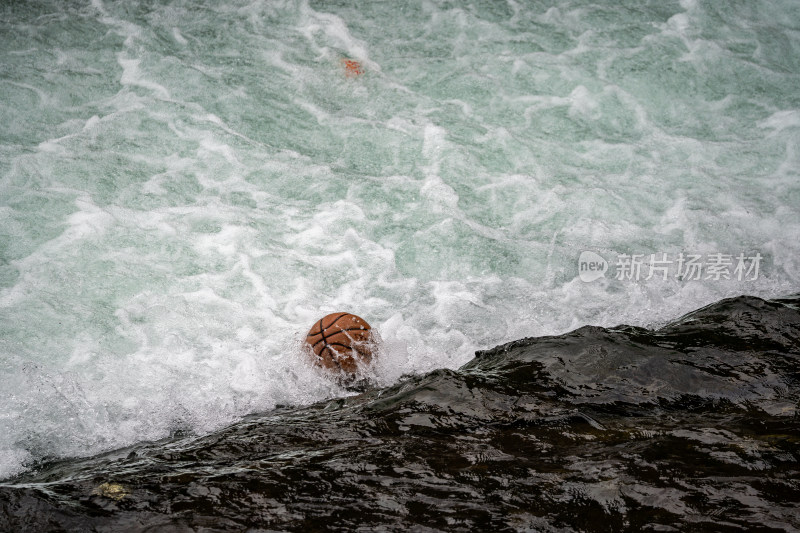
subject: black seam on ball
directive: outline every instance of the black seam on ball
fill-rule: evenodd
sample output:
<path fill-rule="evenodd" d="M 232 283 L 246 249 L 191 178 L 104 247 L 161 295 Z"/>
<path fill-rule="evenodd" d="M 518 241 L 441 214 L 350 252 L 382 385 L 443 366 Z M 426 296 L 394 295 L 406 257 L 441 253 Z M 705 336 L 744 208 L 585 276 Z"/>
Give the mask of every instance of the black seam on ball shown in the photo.
<path fill-rule="evenodd" d="M 338 370 L 343 370 L 343 369 L 337 358 L 330 352 L 335 352 L 337 356 L 339 354 L 333 350 L 326 344 L 322 351 L 321 349 L 320 355 L 326 348 L 329 352 L 329 359 L 335 363 L 335 365 L 340 369 Z"/>
<path fill-rule="evenodd" d="M 331 322 L 328 326 L 323 328 L 324 329 L 328 329 L 331 327 L 339 320 L 343 317 L 347 315 L 348 313 L 344 312 L 346 313 L 342 313 Z M 322 320 L 321 318 L 320 322 L 321 328 L 322 326 Z"/>

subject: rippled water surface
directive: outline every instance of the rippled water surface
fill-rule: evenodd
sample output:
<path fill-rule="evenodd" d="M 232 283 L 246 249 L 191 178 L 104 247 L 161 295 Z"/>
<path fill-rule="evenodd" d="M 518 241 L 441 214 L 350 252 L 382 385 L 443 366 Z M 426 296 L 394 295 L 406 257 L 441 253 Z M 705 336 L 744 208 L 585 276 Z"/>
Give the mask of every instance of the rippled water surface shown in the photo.
<path fill-rule="evenodd" d="M 311 324 L 330 311 L 349 310 L 368 320 L 384 339 L 380 359 L 370 371 L 370 395 L 422 379 L 471 379 L 474 353 L 515 339 L 563 334 L 585 325 L 658 328 L 697 308 L 743 293 L 771 300 L 798 293 L 800 273 L 800 10 L 796 2 L 440 2 L 104 1 L 85 2 L 9 2 L 0 6 L 0 404 L 0 480 L 24 479 L 52 461 L 83 457 L 181 435 L 201 438 L 279 408 L 293 414 L 286 430 L 278 413 L 255 440 L 279 439 L 282 431 L 302 432 L 300 421 L 325 401 L 353 396 L 307 363 L 299 344 Z M 715 485 L 695 501 L 677 493 L 625 493 L 616 456 L 603 446 L 597 458 L 581 447 L 563 468 L 599 473 L 590 490 L 580 484 L 545 501 L 572 509 L 571 496 L 597 491 L 600 508 L 627 521 L 635 501 L 672 498 L 667 512 L 708 514 L 749 498 L 748 509 L 770 509 L 779 502 L 748 481 L 740 500 Z M 771 349 L 756 343 L 729 371 L 754 387 L 742 396 L 784 436 L 795 419 L 797 387 L 771 381 L 753 357 L 768 357 Z M 692 422 L 694 411 L 685 407 L 654 433 L 666 449 L 675 442 L 703 443 L 723 461 L 749 432 Z M 604 383 L 594 371 L 572 385 L 550 375 L 540 386 L 594 387 L 601 398 L 628 398 L 625 375 Z M 525 463 L 498 479 L 511 495 L 559 474 Z M 387 446 L 368 463 L 382 469 L 416 469 L 416 462 Z M 490 433 L 506 404 L 527 391 L 508 376 L 501 401 L 482 423 Z M 700 413 L 712 413 L 704 379 L 688 377 L 680 391 L 701 396 Z M 583 252 L 607 269 L 591 282 L 578 265 Z M 800 527 L 780 510 L 749 513 L 752 518 Z M 313 462 L 316 452 L 294 443 L 281 452 Z M 632 442 L 625 415 L 612 425 L 620 442 Z M 769 443 L 792 464 L 794 439 Z M 586 348 L 586 364 L 603 362 L 609 348 Z M 538 527 L 531 510 L 507 527 Z M 696 256 L 703 272 L 687 275 L 683 260 Z M 694 443 L 673 452 L 691 464 Z M 661 354 L 651 338 L 642 357 Z M 359 61 L 361 74 L 351 72 L 343 60 Z M 428 421 L 412 407 L 401 416 Z M 789 400 L 772 402 L 783 386 Z M 643 266 L 628 270 L 633 255 Z"/>
<path fill-rule="evenodd" d="M 104 531 L 201 530 L 309 530 L 580 531 L 794 531 L 800 528 L 800 373 L 800 300 L 767 301 L 745 296 L 715 303 L 657 331 L 625 326 L 609 329 L 587 326 L 565 335 L 524 339 L 483 352 L 457 371 L 439 370 L 352 397 L 301 408 L 281 408 L 243 421 L 206 437 L 184 437 L 125 449 L 93 459 L 51 464 L 0 488 L 0 526 Z"/>

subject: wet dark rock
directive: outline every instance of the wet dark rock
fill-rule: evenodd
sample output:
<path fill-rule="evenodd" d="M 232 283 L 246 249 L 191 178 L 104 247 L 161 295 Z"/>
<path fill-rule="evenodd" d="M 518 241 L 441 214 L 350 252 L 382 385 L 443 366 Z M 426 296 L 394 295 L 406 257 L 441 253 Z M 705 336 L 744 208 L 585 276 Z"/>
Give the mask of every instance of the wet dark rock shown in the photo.
<path fill-rule="evenodd" d="M 740 296 L 713 304 L 656 331 L 624 326 L 613 328 L 584 327 L 565 335 L 520 340 L 480 353 L 459 371 L 441 370 L 409 378 L 395 386 L 301 408 L 284 408 L 249 418 L 211 436 L 181 437 L 134 447 L 88 459 L 52 462 L 0 485 L 0 531 L 238 531 L 249 530 L 334 531 L 368 530 L 517 531 L 778 531 L 800 529 L 800 373 L 800 298 L 770 301 Z"/>

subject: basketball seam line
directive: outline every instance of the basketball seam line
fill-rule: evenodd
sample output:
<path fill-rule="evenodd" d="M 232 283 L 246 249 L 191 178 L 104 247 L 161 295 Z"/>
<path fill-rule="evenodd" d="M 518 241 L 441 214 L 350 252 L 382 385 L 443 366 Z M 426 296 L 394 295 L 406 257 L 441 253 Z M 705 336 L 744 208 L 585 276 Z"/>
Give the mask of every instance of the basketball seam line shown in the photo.
<path fill-rule="evenodd" d="M 319 352 L 321 353 L 325 350 L 327 349 L 329 353 L 329 357 L 336 365 L 340 370 L 344 370 L 343 369 L 337 358 L 332 355 L 331 352 L 335 352 L 338 356 L 338 352 L 336 352 L 330 348 L 330 346 L 326 344 L 326 346 Z"/>
<path fill-rule="evenodd" d="M 328 329 L 334 325 L 340 319 L 349 313 L 343 313 L 337 317 L 332 323 L 325 327 L 322 321 L 324 319 L 320 319 L 319 324 L 319 333 L 308 332 L 307 337 L 311 337 L 320 334 L 324 337 L 324 330 Z M 367 329 L 362 326 L 346 328 L 340 328 L 339 332 L 340 331 L 352 331 L 362 329 Z"/>
<path fill-rule="evenodd" d="M 351 349 L 355 350 L 357 348 L 340 343 L 334 342 L 332 343 L 328 343 L 327 346 L 340 346 L 347 349 Z"/>
<path fill-rule="evenodd" d="M 361 327 L 354 327 L 350 328 L 341 329 L 334 333 L 329 336 L 333 336 L 341 332 L 356 331 L 361 331 L 365 329 Z M 316 347 L 319 343 L 324 341 L 328 345 L 326 336 L 322 335 L 323 338 L 315 342 L 312 346 L 312 348 Z M 307 336 L 314 336 L 318 334 L 312 334 L 314 335 L 308 334 Z M 347 335 L 348 338 L 351 338 L 351 336 Z M 354 338 L 350 340 L 355 340 Z"/>
<path fill-rule="evenodd" d="M 327 347 L 327 340 L 325 334 L 325 329 L 323 328 L 323 324 L 322 320 L 324 319 L 320 319 L 320 333 L 322 337 L 322 341 L 325 343 L 325 347 Z"/>
<path fill-rule="evenodd" d="M 320 319 L 320 334 L 322 337 L 322 342 L 324 342 L 324 347 L 320 351 L 320 356 L 326 349 L 330 352 L 325 334 L 325 330 L 323 327 L 323 318 Z M 341 366 L 337 360 L 333 356 L 329 354 L 329 357 L 336 365 L 341 371 Z"/>
<path fill-rule="evenodd" d="M 330 348 L 325 335 L 325 329 L 328 329 L 323 327 L 323 318 L 320 319 L 320 333 L 322 336 L 322 340 L 325 345 L 320 352 L 321 354 L 326 348 L 329 353 L 329 357 L 336 365 L 340 370 L 344 370 L 343 369 L 337 358 L 332 355 L 333 350 Z M 343 316 L 344 316 L 348 313 L 343 313 L 333 321 L 328 327 L 330 327 Z"/>
<path fill-rule="evenodd" d="M 345 312 L 340 315 L 334 319 L 334 321 L 326 327 L 322 328 L 323 324 L 322 323 L 322 318 L 320 321 L 321 330 L 322 329 L 327 329 L 331 327 L 343 317 L 349 314 Z"/>
<path fill-rule="evenodd" d="M 350 346 L 344 345 L 340 343 L 329 343 L 326 347 L 329 351 L 334 353 L 338 356 L 345 355 L 333 349 L 332 350 L 331 346 L 340 346 L 346 349 L 355 351 L 356 352 L 363 357 L 365 357 L 364 353 L 359 347 L 355 346 Z M 338 361 L 332 356 L 331 357 L 338 365 Z M 338 366 L 341 368 L 341 365 Z"/>

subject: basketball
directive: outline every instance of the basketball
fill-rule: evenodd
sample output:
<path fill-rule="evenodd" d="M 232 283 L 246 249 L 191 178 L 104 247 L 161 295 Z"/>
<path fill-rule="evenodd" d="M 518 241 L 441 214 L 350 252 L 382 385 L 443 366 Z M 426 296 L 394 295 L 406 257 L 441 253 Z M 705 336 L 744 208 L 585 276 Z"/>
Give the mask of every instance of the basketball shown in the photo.
<path fill-rule="evenodd" d="M 351 59 L 343 58 L 339 61 L 344 69 L 345 77 L 352 78 L 357 77 L 363 74 L 364 70 L 362 64 L 358 61 Z"/>
<path fill-rule="evenodd" d="M 355 315 L 344 312 L 338 312 L 327 315 L 314 324 L 308 334 L 306 340 L 316 357 L 316 363 L 329 370 L 340 371 L 350 375 L 355 374 L 359 365 L 368 364 L 372 358 L 371 344 L 372 336 L 370 325 L 363 319 Z"/>

